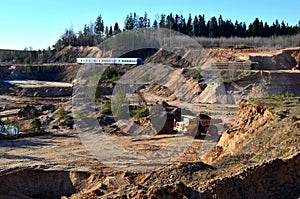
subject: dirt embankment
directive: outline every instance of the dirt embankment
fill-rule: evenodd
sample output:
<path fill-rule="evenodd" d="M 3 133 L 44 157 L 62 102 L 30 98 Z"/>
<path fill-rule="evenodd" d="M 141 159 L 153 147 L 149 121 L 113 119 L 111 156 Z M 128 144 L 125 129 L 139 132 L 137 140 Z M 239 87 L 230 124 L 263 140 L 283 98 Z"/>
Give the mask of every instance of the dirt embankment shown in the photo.
<path fill-rule="evenodd" d="M 62 171 L 54 171 L 32 170 L 22 170 L 17 172 L 3 176 L 2 176 L 0 180 L 1 184 L 0 189 L 1 194 L 0 195 L 1 198 L 19 198 L 23 199 L 32 197 L 33 199 L 38 197 L 42 198 L 59 198 L 63 195 L 69 195 L 74 194 L 76 190 L 74 186 L 72 180 L 76 179 L 75 173 L 66 172 Z"/>
<path fill-rule="evenodd" d="M 57 52 L 53 53 L 53 55 L 46 61 L 49 63 L 74 63 L 76 62 L 76 58 L 82 57 L 93 58 L 107 57 L 112 53 L 110 52 L 105 52 L 95 46 L 91 47 L 78 47 L 66 46 L 61 50 Z"/>
<path fill-rule="evenodd" d="M 63 97 L 72 95 L 72 84 L 68 84 L 65 82 L 71 83 L 75 79 L 78 70 L 80 66 L 76 64 L 60 64 L 46 65 L 40 64 L 42 65 L 0 65 L 0 95 L 8 95 L 34 97 Z M 50 82 L 57 82 L 56 84 L 52 83 L 52 85 Z"/>
<path fill-rule="evenodd" d="M 273 115 L 266 107 L 246 104 L 241 104 L 239 112 L 236 117 L 235 121 L 229 129 L 222 133 L 222 135 L 217 145 L 213 151 L 206 156 L 208 157 L 207 162 L 211 163 L 227 155 L 235 154 L 244 146 L 250 142 L 255 138 L 257 133 L 259 132 L 260 128 L 264 128 L 268 125 L 274 121 Z"/>
<path fill-rule="evenodd" d="M 76 171 L 61 171 L 53 170 L 31 169 L 26 169 L 7 174 L 0 177 L 1 186 L 0 187 L 0 197 L 3 199 L 9 199 L 13 198 L 24 199 L 38 198 L 53 199 L 67 198 L 76 193 L 82 193 L 78 195 L 87 195 L 87 198 L 94 198 L 91 196 L 103 195 L 117 189 L 122 186 L 130 185 L 129 179 L 126 177 L 126 173 L 120 172 L 110 172 L 102 173 L 104 172 L 95 173 Z M 76 194 L 73 198 L 81 197 Z"/>
<path fill-rule="evenodd" d="M 31 65 L 13 65 L 9 64 L 7 65 L 1 65 L 0 68 L 0 79 L 5 80 L 35 80 L 46 81 L 67 82 L 71 82 L 75 77 L 77 73 L 79 66 L 80 65 L 74 64 L 55 64 L 47 65 L 49 64 Z"/>
<path fill-rule="evenodd" d="M 224 90 L 226 90 L 227 97 L 228 103 L 239 103 L 243 99 L 262 97 L 266 97 L 273 94 L 286 93 L 286 92 L 293 93 L 298 96 L 300 96 L 300 90 L 298 89 L 300 85 L 300 71 L 244 71 L 239 73 L 241 74 L 236 73 L 232 74 L 232 81 L 224 82 Z"/>
<path fill-rule="evenodd" d="M 300 176 L 299 163 L 300 159 L 299 136 L 300 131 L 299 126 L 300 114 L 299 103 L 298 99 L 287 99 L 283 101 L 268 99 L 263 99 L 250 103 L 244 103 L 240 105 L 240 110 L 233 125 L 227 131 L 223 132 L 219 142 L 215 148 L 204 158 L 205 162 L 209 163 L 222 170 L 222 174 L 215 179 L 202 184 L 198 189 L 204 197 L 211 198 L 215 195 L 221 198 L 237 198 L 241 197 L 252 198 L 298 198 L 300 193 Z"/>
<path fill-rule="evenodd" d="M 272 161 L 247 169 L 239 174 L 230 177 L 226 177 L 222 179 L 215 180 L 207 183 L 203 192 L 200 187 L 201 196 L 204 198 L 214 198 L 215 195 L 219 198 L 288 198 L 298 198 L 300 191 L 300 172 L 299 168 L 300 160 L 300 155 L 299 153 L 291 157 L 286 157 L 286 159 L 276 159 Z"/>
<path fill-rule="evenodd" d="M 206 49 L 209 55 L 213 62 L 230 63 L 238 62 L 239 63 L 247 62 L 252 63 L 252 69 L 261 70 L 289 70 L 299 66 L 300 58 L 300 49 L 298 46 L 297 48 L 277 49 L 264 49 L 248 48 L 244 49 L 226 48 L 212 48 Z"/>
<path fill-rule="evenodd" d="M 229 129 L 222 133 L 220 140 L 214 150 L 206 156 L 209 163 L 215 162 L 227 156 L 242 154 L 248 154 L 252 157 L 260 159 L 272 159 L 272 158 L 288 156 L 295 152 L 299 152 L 299 131 L 300 133 L 299 124 L 300 116 L 299 99 L 295 98 L 288 98 L 284 99 L 261 99 L 258 103 L 255 99 L 253 103 L 246 102 L 248 103 L 242 102 L 240 105 L 240 110 L 236 118 L 235 122 L 231 125 Z"/>
<path fill-rule="evenodd" d="M 256 62 L 258 63 L 255 67 L 255 69 L 260 70 L 289 70 L 294 68 L 299 67 L 300 59 L 300 48 L 296 48 L 294 49 L 282 50 L 275 54 L 271 54 L 267 55 L 262 54 L 252 55 L 250 54 L 249 58 L 252 62 Z"/>
<path fill-rule="evenodd" d="M 103 52 L 97 47 L 76 47 L 68 46 L 59 51 L 53 51 L 49 52 L 49 57 L 45 60 L 37 62 L 33 62 L 30 64 L 16 64 L 12 62 L 5 62 L 1 63 L 0 68 L 0 79 L 9 80 L 35 80 L 48 81 L 71 82 L 75 77 L 80 66 L 76 64 L 76 58 L 81 57 L 103 57 L 107 56 L 112 52 Z"/>
<path fill-rule="evenodd" d="M 187 49 L 177 48 L 179 49 L 173 48 L 172 52 L 164 50 L 165 49 L 158 49 L 156 53 L 149 57 L 145 60 L 145 63 L 157 63 L 161 64 L 170 65 L 177 68 L 196 68 L 202 66 L 200 65 L 204 65 L 203 67 L 210 64 L 210 57 L 208 52 L 204 49 Z"/>
<path fill-rule="evenodd" d="M 189 90 L 179 85 L 178 77 L 170 78 L 168 85 L 183 94 L 185 99 L 190 102 L 211 103 L 220 102 L 232 104 L 240 102 L 240 100 L 252 97 L 265 97 L 274 94 L 290 92 L 299 96 L 300 92 L 298 88 L 300 85 L 300 72 L 296 69 L 299 64 L 300 58 L 300 48 L 276 50 L 246 49 L 213 49 L 192 50 L 174 49 L 174 52 L 170 52 L 160 49 L 152 56 L 145 60 L 146 63 L 159 63 L 162 65 L 169 65 L 175 68 L 185 79 L 185 85 L 189 85 Z M 205 70 L 211 68 L 211 63 L 219 63 L 223 63 L 225 69 Z M 247 64 L 256 70 L 243 69 L 243 64 Z M 187 90 L 194 91 L 194 93 L 186 93 Z M 207 80 L 214 82 L 211 84 L 207 84 Z M 199 84 L 199 80 L 205 80 L 205 81 Z M 224 96 L 221 100 L 220 96 Z"/>

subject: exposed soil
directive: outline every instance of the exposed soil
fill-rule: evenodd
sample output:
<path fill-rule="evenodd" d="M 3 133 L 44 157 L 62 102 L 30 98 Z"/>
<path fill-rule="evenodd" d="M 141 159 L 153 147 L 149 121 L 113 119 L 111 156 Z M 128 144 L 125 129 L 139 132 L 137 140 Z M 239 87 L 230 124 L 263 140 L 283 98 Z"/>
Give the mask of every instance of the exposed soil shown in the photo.
<path fill-rule="evenodd" d="M 80 66 L 76 64 L 59 64 L 35 66 L 3 65 L 0 70 L 2 80 L 45 80 L 57 83 L 34 83 L 34 85 L 13 85 L 4 81 L 0 82 L 0 118 L 8 117 L 17 122 L 21 130 L 28 129 L 32 120 L 36 117 L 40 119 L 44 132 L 16 138 L 12 137 L 0 138 L 0 198 L 120 198 L 300 198 L 300 100 L 296 97 L 253 99 L 287 91 L 299 95 L 299 48 L 278 50 L 244 49 L 205 49 L 209 56 L 205 57 L 202 50 L 182 52 L 178 49 L 180 56 L 169 53 L 161 49 L 151 49 L 145 62 L 149 68 L 168 66 L 172 68 L 169 77 L 159 70 L 149 71 L 149 76 L 144 77 L 138 66 L 120 67 L 117 74 L 125 74 L 125 80 L 148 80 L 150 76 L 160 77 L 161 83 L 148 83 L 140 90 L 147 103 L 153 104 L 161 100 L 167 101 L 172 106 L 187 109 L 195 114 L 206 113 L 212 117 L 212 124 L 218 128 L 220 134 L 215 137 L 208 133 L 204 139 L 196 139 L 183 133 L 155 134 L 147 135 L 152 117 L 140 119 L 138 126 L 135 120 L 116 122 L 111 115 L 95 114 L 84 119 L 96 118 L 103 128 L 106 139 L 116 146 L 136 154 L 152 153 L 156 156 L 145 156 L 138 165 L 138 159 L 119 157 L 100 162 L 83 140 L 74 119 L 72 112 L 71 94 L 82 95 L 72 90 L 74 85 L 64 83 L 73 81 Z M 52 61 L 66 62 L 79 56 L 88 57 L 99 57 L 106 56 L 98 47 L 80 48 L 66 47 L 52 57 Z M 105 100 L 109 99 L 117 82 L 104 82 L 100 84 Z M 253 70 L 232 71 L 227 69 L 239 63 L 249 63 Z M 181 152 L 181 145 L 159 150 L 176 140 L 184 142 L 188 139 L 191 143 Z M 204 70 L 210 67 L 210 62 L 229 63 L 226 69 L 216 70 Z M 220 84 L 210 84 L 205 81 L 204 75 L 222 80 Z M 201 71 L 202 78 L 197 73 L 199 63 L 206 63 L 206 67 Z M 59 119 L 59 110 L 62 106 L 68 115 Z M 92 144 L 101 150 L 101 144 L 95 139 Z M 103 106 L 101 99 L 95 108 L 98 112 Z M 173 159 L 166 159 L 174 153 L 181 154 Z M 220 93 L 226 94 L 224 99 L 218 98 Z M 110 150 L 100 152 L 110 154 Z M 94 129 L 88 131 L 93 135 Z M 132 99 L 138 98 L 132 94 Z M 92 128 L 87 125 L 85 129 Z"/>

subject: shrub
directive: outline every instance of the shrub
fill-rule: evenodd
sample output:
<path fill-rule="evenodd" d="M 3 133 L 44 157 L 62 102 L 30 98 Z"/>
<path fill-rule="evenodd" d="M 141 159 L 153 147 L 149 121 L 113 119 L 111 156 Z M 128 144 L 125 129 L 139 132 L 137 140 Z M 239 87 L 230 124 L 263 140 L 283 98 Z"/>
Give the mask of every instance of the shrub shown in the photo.
<path fill-rule="evenodd" d="M 58 117 L 61 121 L 62 120 L 67 118 L 67 111 L 63 108 L 65 107 L 61 107 L 60 109 L 59 107 L 58 113 L 57 111 Z"/>
<path fill-rule="evenodd" d="M 140 118 L 149 116 L 149 108 L 147 107 L 145 107 L 143 108 L 137 112 L 137 114 L 135 116 L 136 119 L 140 119 Z"/>
<path fill-rule="evenodd" d="M 102 75 L 100 79 L 102 81 L 116 81 L 120 79 L 120 75 L 117 72 L 116 68 L 113 68 L 111 67 L 107 69 Z"/>
<path fill-rule="evenodd" d="M 107 115 L 112 113 L 111 106 L 111 102 L 112 101 L 108 100 L 106 102 L 105 100 L 103 107 L 101 111 L 101 114 L 103 114 Z"/>
<path fill-rule="evenodd" d="M 197 70 L 196 73 L 196 80 L 200 81 L 202 78 L 202 76 L 199 70 Z"/>
<path fill-rule="evenodd" d="M 82 118 L 82 114 L 79 110 L 75 110 L 74 113 L 74 118 L 77 119 L 81 119 Z"/>
<path fill-rule="evenodd" d="M 31 121 L 30 126 L 30 130 L 34 132 L 40 132 L 41 130 L 41 122 L 39 118 L 35 118 Z"/>
<path fill-rule="evenodd" d="M 122 90 L 118 90 L 111 103 L 112 103 L 112 112 L 114 115 L 116 117 L 120 119 L 126 119 L 129 114 L 128 105 L 129 107 L 128 101 L 126 99 L 126 95 Z"/>

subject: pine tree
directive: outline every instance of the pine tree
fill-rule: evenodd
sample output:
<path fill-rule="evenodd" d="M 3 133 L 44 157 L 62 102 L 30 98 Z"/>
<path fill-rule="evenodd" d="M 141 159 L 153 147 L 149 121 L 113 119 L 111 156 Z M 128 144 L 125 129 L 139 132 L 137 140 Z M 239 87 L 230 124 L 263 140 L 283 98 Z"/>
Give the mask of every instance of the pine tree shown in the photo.
<path fill-rule="evenodd" d="M 152 26 L 154 28 L 158 28 L 158 23 L 156 19 L 155 19 Z"/>
<path fill-rule="evenodd" d="M 257 17 L 251 25 L 250 23 L 249 30 L 251 34 L 251 36 L 252 36 L 256 37 L 261 35 L 262 31 L 262 26 L 261 28 L 262 24 L 262 21 L 261 23 Z"/>
<path fill-rule="evenodd" d="M 284 21 L 282 21 L 280 28 L 280 35 L 286 35 L 287 32 L 287 28 Z"/>
<path fill-rule="evenodd" d="M 105 30 L 105 35 L 107 39 L 109 36 L 109 29 L 106 25 Z"/>
<path fill-rule="evenodd" d="M 202 15 L 203 16 L 199 15 L 199 27 L 200 25 L 199 30 L 200 31 L 199 36 L 203 36 L 204 37 L 208 36 L 208 33 L 206 25 L 205 17 L 206 16 Z"/>
<path fill-rule="evenodd" d="M 267 37 L 271 36 L 270 28 L 268 24 L 267 23 L 266 21 L 263 28 L 263 35 L 261 36 Z"/>
<path fill-rule="evenodd" d="M 208 21 L 208 29 L 209 27 L 208 36 L 211 37 L 217 37 L 219 36 L 218 31 L 218 25 L 216 17 L 212 17 L 211 20 Z"/>
<path fill-rule="evenodd" d="M 114 31 L 113 29 L 114 34 L 117 34 L 121 32 L 120 27 L 119 29 L 119 24 L 116 22 L 114 26 Z"/>
<path fill-rule="evenodd" d="M 243 24 L 238 22 L 237 19 L 234 26 L 234 29 L 233 36 L 241 37 L 245 37 L 244 36 Z M 224 36 L 223 34 L 222 36 Z"/>
<path fill-rule="evenodd" d="M 221 14 L 218 19 L 219 32 L 219 36 L 224 36 L 224 25 L 225 25 Z"/>
<path fill-rule="evenodd" d="M 175 31 L 179 31 L 179 21 L 180 19 L 178 14 L 175 15 L 174 24 L 174 29 Z"/>
<path fill-rule="evenodd" d="M 149 26 L 147 25 L 150 24 L 148 17 L 148 16 L 147 12 L 144 13 L 143 22 L 143 26 L 141 26 L 145 28 Z M 148 24 L 148 22 L 149 22 L 149 23 Z"/>
<path fill-rule="evenodd" d="M 149 18 L 147 21 L 147 28 L 150 28 L 151 26 L 151 22 Z"/>
<path fill-rule="evenodd" d="M 275 33 L 277 35 L 281 34 L 280 33 L 280 25 L 277 19 L 276 19 L 274 27 Z"/>
<path fill-rule="evenodd" d="M 193 34 L 193 32 L 192 19 L 191 14 L 189 14 L 189 16 L 186 26 L 186 34 L 190 36 L 194 35 Z"/>
<path fill-rule="evenodd" d="M 194 35 L 196 36 L 200 36 L 200 26 L 199 21 L 197 16 L 195 16 L 193 23 Z"/>
<path fill-rule="evenodd" d="M 179 19 L 179 26 L 178 24 L 179 28 L 179 32 L 184 33 L 182 34 L 186 34 L 186 24 L 185 19 L 182 14 Z"/>
<path fill-rule="evenodd" d="M 138 21 L 138 27 L 136 28 L 143 28 L 144 26 L 144 18 L 142 17 L 140 17 Z"/>
<path fill-rule="evenodd" d="M 167 16 L 166 25 L 167 28 L 174 30 L 174 19 L 172 15 L 172 13 L 169 13 L 171 14 Z"/>
<path fill-rule="evenodd" d="M 109 31 L 108 33 L 109 37 L 113 36 L 113 31 L 112 26 L 110 26 Z"/>
<path fill-rule="evenodd" d="M 136 30 L 139 28 L 139 22 L 138 15 L 135 13 L 134 12 L 133 19 L 133 29 Z"/>
<path fill-rule="evenodd" d="M 245 22 L 244 21 L 242 26 L 243 32 L 243 37 L 247 37 L 248 35 L 247 27 Z"/>
<path fill-rule="evenodd" d="M 99 15 L 96 20 L 95 25 L 95 30 L 94 30 L 96 34 L 97 35 L 101 38 L 103 37 L 104 25 L 104 23 L 102 19 L 101 15 Z"/>
<path fill-rule="evenodd" d="M 127 17 L 125 21 L 125 30 L 132 30 L 134 27 L 134 22 L 133 17 L 131 12 L 129 16 L 128 14 Z"/>
<path fill-rule="evenodd" d="M 165 14 L 162 14 L 161 17 L 159 24 L 160 29 L 161 28 L 165 28 L 166 27 L 165 20 L 165 16 L 166 18 Z"/>

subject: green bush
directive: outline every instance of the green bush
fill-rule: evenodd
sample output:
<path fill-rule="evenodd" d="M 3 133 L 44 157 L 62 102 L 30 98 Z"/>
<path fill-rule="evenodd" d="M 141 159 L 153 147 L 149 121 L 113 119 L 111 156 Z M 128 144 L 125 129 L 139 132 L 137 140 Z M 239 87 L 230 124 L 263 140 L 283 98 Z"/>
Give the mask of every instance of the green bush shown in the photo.
<path fill-rule="evenodd" d="M 126 95 L 122 90 L 118 90 L 116 94 L 112 100 L 112 111 L 115 117 L 119 118 L 120 119 L 126 119 L 129 114 L 129 110 L 128 109 L 129 105 L 127 100 L 126 99 Z"/>
<path fill-rule="evenodd" d="M 108 100 L 106 102 L 105 100 L 103 107 L 101 111 L 101 115 L 102 114 L 108 115 L 112 113 L 111 106 L 111 102 L 112 101 Z"/>
<path fill-rule="evenodd" d="M 65 107 L 60 107 L 62 108 L 59 108 L 58 112 L 57 112 L 59 120 L 63 120 L 67 118 L 67 111 L 63 108 Z"/>
<path fill-rule="evenodd" d="M 139 110 L 135 116 L 136 119 L 140 119 L 140 118 L 149 116 L 149 108 L 147 107 L 142 108 L 140 111 Z"/>
<path fill-rule="evenodd" d="M 82 118 L 82 114 L 79 110 L 75 110 L 74 113 L 74 118 L 77 119 L 81 119 Z"/>
<path fill-rule="evenodd" d="M 40 132 L 41 130 L 41 122 L 39 118 L 35 118 L 31 121 L 30 126 L 30 130 L 33 132 Z"/>
<path fill-rule="evenodd" d="M 196 75 L 196 80 L 200 81 L 202 78 L 202 76 L 199 70 L 197 70 Z"/>
<path fill-rule="evenodd" d="M 102 81 L 116 81 L 120 79 L 120 76 L 117 72 L 116 68 L 111 68 L 111 67 L 107 69 L 102 75 L 100 79 Z"/>

